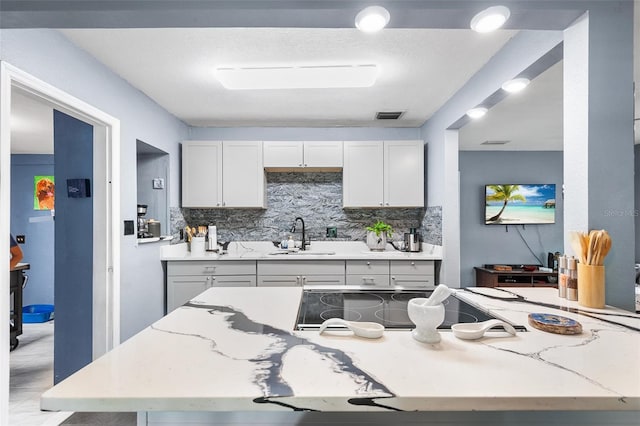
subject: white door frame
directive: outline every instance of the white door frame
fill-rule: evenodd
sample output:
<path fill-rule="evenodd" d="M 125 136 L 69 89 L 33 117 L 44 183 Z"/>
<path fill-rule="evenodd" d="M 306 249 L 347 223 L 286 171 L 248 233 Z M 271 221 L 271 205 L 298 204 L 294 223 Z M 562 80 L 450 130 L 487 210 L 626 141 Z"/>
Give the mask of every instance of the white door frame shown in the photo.
<path fill-rule="evenodd" d="M 93 329 L 92 355 L 94 360 L 120 343 L 120 144 L 120 121 L 83 101 L 5 62 L 0 60 L 0 241 L 6 241 L 0 275 L 0 288 L 8 289 L 10 284 L 8 243 L 10 231 L 10 175 L 11 135 L 10 131 L 11 109 L 11 93 L 14 88 L 19 88 L 58 110 L 94 126 L 94 151 L 93 158 L 94 172 L 92 197 L 94 205 L 93 254 Z M 0 424 L 8 424 L 9 378 L 9 328 L 5 325 L 0 330 L 0 384 Z M 9 291 L 0 291 L 0 318 L 9 319 Z"/>

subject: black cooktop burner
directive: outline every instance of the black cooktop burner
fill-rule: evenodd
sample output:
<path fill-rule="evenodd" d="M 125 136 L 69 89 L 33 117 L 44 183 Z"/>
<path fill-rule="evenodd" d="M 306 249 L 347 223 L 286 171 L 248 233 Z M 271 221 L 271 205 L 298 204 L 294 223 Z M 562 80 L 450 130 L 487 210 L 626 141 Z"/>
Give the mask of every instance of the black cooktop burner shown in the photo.
<path fill-rule="evenodd" d="M 403 290 L 399 291 L 391 290 L 362 291 L 316 290 L 304 290 L 298 314 L 296 330 L 316 330 L 326 320 L 332 318 L 340 318 L 351 321 L 370 321 L 379 323 L 390 329 L 411 329 L 415 326 L 410 320 L 407 313 L 407 304 L 410 299 L 418 297 L 429 297 L 432 290 Z M 451 325 L 458 323 L 482 322 L 497 317 L 453 295 L 445 300 L 445 319 L 439 329 L 450 329 Z M 513 325 L 518 331 L 526 331 L 526 327 Z"/>

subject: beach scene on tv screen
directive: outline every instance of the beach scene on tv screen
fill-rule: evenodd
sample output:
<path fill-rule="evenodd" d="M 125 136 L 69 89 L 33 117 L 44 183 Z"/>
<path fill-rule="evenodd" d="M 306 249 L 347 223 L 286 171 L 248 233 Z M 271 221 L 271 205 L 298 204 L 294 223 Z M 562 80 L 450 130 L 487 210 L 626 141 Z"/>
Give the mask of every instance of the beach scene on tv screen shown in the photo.
<path fill-rule="evenodd" d="M 546 224 L 555 223 L 555 184 L 526 184 L 528 185 L 519 184 L 515 185 L 485 185 L 485 224 Z"/>

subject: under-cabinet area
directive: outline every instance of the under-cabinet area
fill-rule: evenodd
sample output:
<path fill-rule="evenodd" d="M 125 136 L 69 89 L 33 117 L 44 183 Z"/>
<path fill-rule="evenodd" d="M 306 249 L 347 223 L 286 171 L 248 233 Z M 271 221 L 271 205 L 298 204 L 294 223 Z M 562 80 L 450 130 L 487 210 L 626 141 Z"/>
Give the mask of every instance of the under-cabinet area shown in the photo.
<path fill-rule="evenodd" d="M 380 288 L 432 287 L 436 285 L 435 270 L 436 260 L 348 260 L 341 259 L 318 260 L 295 259 L 291 260 L 202 260 L 168 261 L 166 270 L 167 304 L 167 314 L 211 287 L 272 287 L 313 286 L 321 287 L 342 286 L 357 286 L 361 289 Z"/>

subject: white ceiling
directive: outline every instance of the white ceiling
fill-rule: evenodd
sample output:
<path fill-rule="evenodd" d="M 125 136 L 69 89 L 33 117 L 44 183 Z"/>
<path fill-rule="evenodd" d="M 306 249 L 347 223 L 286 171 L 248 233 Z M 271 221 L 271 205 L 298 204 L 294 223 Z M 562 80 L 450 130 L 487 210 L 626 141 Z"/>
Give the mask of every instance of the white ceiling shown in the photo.
<path fill-rule="evenodd" d="M 84 29 L 62 30 L 63 34 L 177 117 L 192 126 L 352 126 L 383 127 L 391 124 L 374 120 L 377 111 L 406 111 L 402 118 L 390 125 L 396 127 L 419 127 L 509 40 L 516 31 L 499 31 L 492 34 L 479 34 L 469 30 L 389 29 L 376 34 L 366 34 L 353 29 L 245 28 L 166 29 Z M 378 64 L 382 71 L 374 87 L 343 89 L 227 90 L 214 78 L 213 71 L 219 67 L 287 66 L 296 65 L 341 65 L 346 64 Z"/>
<path fill-rule="evenodd" d="M 563 144 L 563 65 L 562 60 L 534 79 L 525 90 L 519 93 L 511 94 L 493 107 L 485 116 L 478 120 L 472 121 L 461 129 L 459 134 L 460 150 L 544 150 L 563 150 Z M 480 145 L 486 141 L 510 141 L 504 145 Z"/>
<path fill-rule="evenodd" d="M 84 49 L 178 118 L 193 126 L 301 126 L 308 127 L 361 126 L 419 127 L 517 32 L 501 30 L 491 34 L 478 34 L 469 30 L 417 29 L 387 29 L 377 34 L 364 34 L 354 29 L 248 28 L 165 28 L 161 29 L 73 29 L 61 30 L 71 41 Z M 562 133 L 561 64 L 536 78 L 523 94 L 511 95 L 494 107 L 484 118 L 461 129 L 461 149 L 562 150 Z M 214 79 L 212 70 L 219 66 L 379 63 L 382 72 L 377 84 L 369 89 L 325 89 L 268 91 L 227 91 Z M 28 100 L 15 96 L 12 152 L 51 152 L 51 137 L 46 135 L 52 115 L 41 106 L 28 106 Z M 374 121 L 375 111 L 407 111 L 399 121 Z M 484 147 L 478 144 L 486 140 L 511 140 L 508 145 Z M 49 120 L 20 117 L 22 112 L 48 114 Z M 636 10 L 635 45 L 640 47 L 639 6 Z M 640 81 L 640 55 L 634 55 L 636 81 Z M 640 96 L 636 96 L 636 111 L 640 111 Z M 636 142 L 640 142 L 640 132 L 636 133 Z M 19 125 L 27 121 L 38 124 Z"/>

